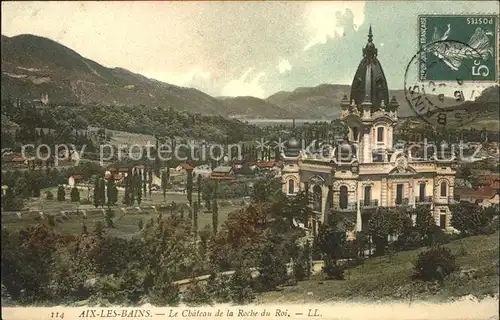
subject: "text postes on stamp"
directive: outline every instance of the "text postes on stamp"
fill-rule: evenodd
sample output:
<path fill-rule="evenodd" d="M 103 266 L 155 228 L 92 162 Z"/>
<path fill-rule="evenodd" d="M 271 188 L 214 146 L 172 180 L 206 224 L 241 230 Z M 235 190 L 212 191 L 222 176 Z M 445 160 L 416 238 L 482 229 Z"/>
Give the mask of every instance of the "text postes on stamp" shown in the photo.
<path fill-rule="evenodd" d="M 419 63 L 419 80 L 424 81 L 454 81 L 458 78 L 463 81 L 486 82 L 495 82 L 498 74 L 497 57 L 498 40 L 496 35 L 498 28 L 498 15 L 428 15 L 420 15 L 418 19 L 418 41 L 420 50 Z M 428 68 L 429 62 L 436 62 L 432 68 Z"/>

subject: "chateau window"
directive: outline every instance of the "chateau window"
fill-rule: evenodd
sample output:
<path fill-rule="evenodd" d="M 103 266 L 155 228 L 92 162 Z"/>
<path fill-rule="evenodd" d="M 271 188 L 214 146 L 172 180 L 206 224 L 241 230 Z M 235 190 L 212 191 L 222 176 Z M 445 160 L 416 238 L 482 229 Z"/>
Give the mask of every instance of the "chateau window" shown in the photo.
<path fill-rule="evenodd" d="M 340 187 L 339 202 L 339 207 L 342 209 L 347 209 L 348 205 L 348 190 L 346 186 L 342 186 Z"/>
<path fill-rule="evenodd" d="M 384 127 L 378 127 L 377 130 L 377 142 L 383 142 L 384 140 Z"/>
<path fill-rule="evenodd" d="M 440 227 L 441 229 L 445 229 L 446 227 L 446 210 L 442 209 L 440 211 Z"/>
<path fill-rule="evenodd" d="M 359 131 L 358 127 L 353 127 L 352 129 L 353 139 L 354 141 L 358 141 L 359 135 Z"/>
<path fill-rule="evenodd" d="M 425 197 L 425 191 L 426 185 L 425 183 L 421 183 L 419 186 L 419 195 L 420 201 L 423 201 Z"/>
<path fill-rule="evenodd" d="M 442 182 L 440 186 L 440 193 L 441 197 L 446 197 L 447 195 L 447 184 L 446 182 Z"/>
<path fill-rule="evenodd" d="M 371 200 L 371 186 L 365 186 L 364 191 L 364 203 L 365 205 L 369 205 Z"/>
<path fill-rule="evenodd" d="M 295 186 L 294 184 L 294 180 L 292 179 L 291 178 L 288 182 L 288 192 L 289 194 L 293 194 L 295 193 L 294 186 Z"/>
<path fill-rule="evenodd" d="M 320 186 L 316 185 L 313 188 L 313 200 L 314 198 L 313 206 L 313 210 L 318 212 L 322 212 L 322 190 Z"/>
<path fill-rule="evenodd" d="M 396 204 L 398 205 L 402 204 L 403 200 L 403 184 L 397 184 L 396 193 Z"/>

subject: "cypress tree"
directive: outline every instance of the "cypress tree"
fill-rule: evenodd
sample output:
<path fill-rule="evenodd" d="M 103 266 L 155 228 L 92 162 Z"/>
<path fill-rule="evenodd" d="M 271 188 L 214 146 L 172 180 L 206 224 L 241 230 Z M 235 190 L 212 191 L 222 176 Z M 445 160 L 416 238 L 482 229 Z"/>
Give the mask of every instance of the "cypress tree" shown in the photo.
<path fill-rule="evenodd" d="M 152 195 L 152 183 L 153 179 L 152 175 L 152 171 L 151 167 L 148 171 L 148 183 L 149 197 L 153 196 Z"/>
<path fill-rule="evenodd" d="M 193 225 L 194 233 L 197 234 L 198 230 L 198 212 L 200 208 L 195 201 L 193 208 Z"/>
<path fill-rule="evenodd" d="M 105 183 L 104 178 L 101 177 L 99 180 L 99 205 L 104 206 L 106 203 L 106 187 Z"/>
<path fill-rule="evenodd" d="M 60 185 L 58 186 L 57 195 L 57 201 L 65 201 L 65 193 L 64 186 Z"/>
<path fill-rule="evenodd" d="M 215 199 L 213 200 L 212 211 L 212 216 L 213 234 L 215 235 L 217 234 L 218 226 L 218 207 L 217 200 Z"/>
<path fill-rule="evenodd" d="M 166 172 L 162 172 L 161 177 L 161 186 L 163 193 L 164 201 L 166 201 L 166 196 L 167 180 L 167 176 Z"/>
<path fill-rule="evenodd" d="M 187 181 L 186 185 L 187 199 L 189 203 L 190 206 L 192 206 L 192 200 L 193 182 L 193 171 L 192 169 L 188 169 L 187 172 Z"/>
<path fill-rule="evenodd" d="M 96 177 L 94 187 L 94 191 L 93 195 L 94 205 L 96 208 L 99 206 L 100 196 L 100 192 L 99 190 L 100 186 L 99 181 L 99 177 Z"/>
<path fill-rule="evenodd" d="M 116 202 L 116 187 L 114 177 L 115 176 L 111 175 L 107 182 L 107 202 L 108 206 L 114 205 Z"/>
<path fill-rule="evenodd" d="M 78 202 L 80 201 L 80 197 L 78 188 L 75 186 L 74 186 L 71 191 L 70 197 L 71 195 L 71 201 L 74 202 Z"/>
<path fill-rule="evenodd" d="M 198 207 L 202 206 L 201 205 L 201 185 L 202 179 L 201 174 L 198 174 L 197 179 L 197 185 L 198 191 L 197 189 L 197 194 L 198 200 L 197 198 Z"/>
<path fill-rule="evenodd" d="M 137 191 L 137 199 L 138 205 L 140 205 L 142 200 L 142 194 L 143 188 L 141 188 L 141 175 L 139 174 L 138 173 L 136 177 Z M 145 189 L 145 182 L 143 185 Z"/>

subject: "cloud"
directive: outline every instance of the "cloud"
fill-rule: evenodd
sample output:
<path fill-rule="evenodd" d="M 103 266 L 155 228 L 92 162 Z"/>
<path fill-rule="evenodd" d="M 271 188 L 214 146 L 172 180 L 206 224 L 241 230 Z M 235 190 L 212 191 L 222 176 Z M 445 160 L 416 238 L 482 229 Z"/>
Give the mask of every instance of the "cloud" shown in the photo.
<path fill-rule="evenodd" d="M 325 44 L 328 40 L 342 37 L 349 26 L 356 31 L 365 19 L 365 1 L 353 1 L 351 2 L 329 2 L 323 3 L 313 2 L 308 4 L 306 8 L 305 15 L 308 31 L 312 34 L 312 38 L 302 50 L 306 51 L 319 44 Z"/>
<path fill-rule="evenodd" d="M 221 92 L 222 96 L 229 96 L 233 97 L 238 96 L 252 96 L 260 98 L 265 98 L 265 90 L 260 82 L 265 76 L 265 72 L 260 72 L 249 81 L 247 79 L 254 68 L 248 68 L 239 79 L 231 80 L 222 88 Z"/>
<path fill-rule="evenodd" d="M 292 68 L 291 64 L 290 63 L 287 59 L 281 59 L 277 67 L 279 71 L 280 74 L 284 73 L 291 70 Z"/>

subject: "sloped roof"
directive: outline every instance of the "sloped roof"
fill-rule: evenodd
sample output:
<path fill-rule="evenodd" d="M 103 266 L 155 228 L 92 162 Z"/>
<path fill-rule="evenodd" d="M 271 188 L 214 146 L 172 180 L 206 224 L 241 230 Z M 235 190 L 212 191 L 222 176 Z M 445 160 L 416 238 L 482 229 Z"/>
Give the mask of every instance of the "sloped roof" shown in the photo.
<path fill-rule="evenodd" d="M 218 167 L 217 167 L 211 172 L 216 173 L 229 173 L 234 169 L 230 166 L 220 166 Z"/>
<path fill-rule="evenodd" d="M 498 192 L 498 189 L 490 187 L 485 187 L 476 189 L 470 188 L 455 188 L 454 193 L 456 196 L 463 197 L 470 197 L 476 199 L 490 199 L 494 197 Z"/>

